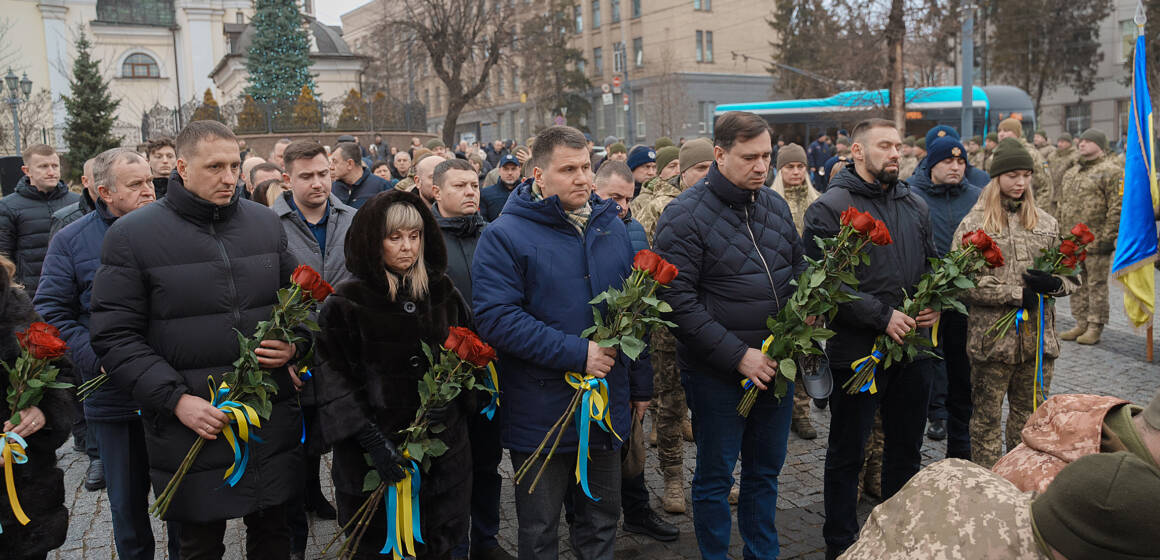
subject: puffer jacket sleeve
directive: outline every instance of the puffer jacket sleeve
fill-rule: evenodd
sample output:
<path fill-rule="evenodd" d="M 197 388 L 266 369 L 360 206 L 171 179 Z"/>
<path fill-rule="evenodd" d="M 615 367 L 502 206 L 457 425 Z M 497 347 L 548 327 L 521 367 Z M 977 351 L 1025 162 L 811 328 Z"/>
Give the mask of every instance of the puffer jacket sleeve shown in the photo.
<path fill-rule="evenodd" d="M 94 275 L 92 297 L 92 314 L 90 328 L 92 346 L 109 376 L 116 385 L 126 390 L 143 407 L 156 412 L 172 413 L 181 397 L 191 391 L 177 371 L 150 347 L 146 339 L 150 298 L 145 272 L 139 268 L 128 236 L 115 224 L 107 232 L 102 248 L 101 266 Z"/>
<path fill-rule="evenodd" d="M 884 331 L 889 322 L 894 309 L 871 294 L 843 285 L 841 289 L 857 296 L 859 299 L 839 305 L 839 314 L 841 322 L 880 332 Z M 822 252 L 814 238 L 829 238 L 837 235 L 840 228 L 839 213 L 830 208 L 819 199 L 806 210 L 804 222 L 803 241 L 805 254 L 815 259 L 822 259 Z M 928 241 L 927 251 L 933 251 L 933 242 Z"/>
<path fill-rule="evenodd" d="M 527 296 L 523 272 L 503 229 L 493 226 L 484 230 L 475 251 L 472 264 L 473 305 L 478 333 L 484 340 L 498 349 L 545 368 L 581 372 L 586 370 L 588 340 L 551 327 L 526 311 L 522 305 Z"/>
<path fill-rule="evenodd" d="M 319 317 L 320 331 L 316 334 L 317 345 L 318 373 L 312 381 L 318 410 L 318 419 L 325 441 L 331 445 L 353 436 L 372 418 L 370 407 L 358 396 L 366 381 L 360 378 L 361 342 L 357 320 L 351 311 L 349 301 L 337 294 L 331 294 L 323 305 Z"/>
<path fill-rule="evenodd" d="M 73 360 L 77 376 L 83 381 L 88 381 L 100 372 L 100 362 L 91 346 L 88 327 L 79 322 L 81 310 L 79 298 L 80 289 L 74 264 L 77 256 L 73 254 L 70 245 L 71 238 L 67 236 L 53 236 L 48 248 L 34 300 L 35 310 L 49 323 L 59 329 L 69 348 L 69 356 Z"/>
<path fill-rule="evenodd" d="M 734 371 L 749 348 L 747 344 L 713 317 L 698 297 L 697 287 L 700 279 L 700 268 L 705 250 L 713 250 L 703 245 L 704 237 L 697 230 L 692 217 L 684 206 L 670 204 L 659 218 L 654 242 L 658 253 L 677 268 L 679 273 L 667 289 L 662 291 L 661 296 L 673 309 L 666 318 L 677 325 L 674 335 L 694 354 L 701 356 L 717 371 Z"/>
<path fill-rule="evenodd" d="M 0 251 L 15 263 L 16 260 L 16 218 L 10 204 L 4 202 L 0 202 Z"/>

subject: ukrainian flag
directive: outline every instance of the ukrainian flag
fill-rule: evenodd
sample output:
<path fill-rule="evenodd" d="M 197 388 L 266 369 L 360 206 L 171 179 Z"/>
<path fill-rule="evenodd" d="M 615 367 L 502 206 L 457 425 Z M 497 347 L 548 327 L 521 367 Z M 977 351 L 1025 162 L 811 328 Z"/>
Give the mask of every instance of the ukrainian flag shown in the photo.
<path fill-rule="evenodd" d="M 1124 303 L 1127 316 L 1137 327 L 1150 323 L 1155 309 L 1155 278 L 1152 264 L 1157 258 L 1158 250 L 1155 214 L 1160 198 L 1154 161 L 1154 137 L 1153 114 L 1147 79 L 1143 17 L 1138 17 L 1137 22 L 1140 32 L 1135 46 L 1132 96 L 1125 165 L 1121 218 L 1112 270 L 1113 275 L 1124 286 Z"/>

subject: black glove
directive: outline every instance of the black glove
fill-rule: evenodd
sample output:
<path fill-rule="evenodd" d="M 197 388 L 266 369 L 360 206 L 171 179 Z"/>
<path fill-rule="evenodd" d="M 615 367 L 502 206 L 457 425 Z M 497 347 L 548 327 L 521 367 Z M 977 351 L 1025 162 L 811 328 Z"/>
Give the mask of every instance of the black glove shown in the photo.
<path fill-rule="evenodd" d="M 366 452 L 370 455 L 372 463 L 384 483 L 393 484 L 402 480 L 407 475 L 402 466 L 405 459 L 392 442 L 383 436 L 382 432 L 370 422 L 356 434 L 356 439 Z"/>
<path fill-rule="evenodd" d="M 445 426 L 450 418 L 452 409 L 455 403 L 450 403 L 444 406 L 435 408 L 431 408 L 426 411 L 426 417 L 430 425 L 438 424 Z"/>
<path fill-rule="evenodd" d="M 1022 303 L 1021 307 L 1028 310 L 1037 310 L 1039 303 L 1039 293 L 1028 287 L 1024 287 L 1022 290 Z"/>
<path fill-rule="evenodd" d="M 1062 285 L 1062 280 L 1044 271 L 1033 269 L 1027 269 L 1022 275 L 1025 286 L 1034 291 L 1041 294 L 1049 294 L 1058 292 Z"/>

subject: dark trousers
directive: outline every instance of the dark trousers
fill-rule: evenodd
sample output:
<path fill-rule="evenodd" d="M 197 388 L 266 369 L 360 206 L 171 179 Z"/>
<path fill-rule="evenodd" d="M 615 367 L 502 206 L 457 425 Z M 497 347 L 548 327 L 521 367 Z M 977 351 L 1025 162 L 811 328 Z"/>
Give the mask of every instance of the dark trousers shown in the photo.
<path fill-rule="evenodd" d="M 142 421 L 139 417 L 123 421 L 110 421 L 88 420 L 87 428 L 104 464 L 106 482 L 113 527 L 113 534 L 118 557 L 127 560 L 153 560 L 155 550 L 155 542 L 148 513 L 150 485 L 148 458 Z M 169 522 L 169 556 L 176 558 L 179 551 L 179 533 L 176 522 Z"/>
<path fill-rule="evenodd" d="M 877 373 L 877 393 L 847 394 L 843 386 L 852 375 L 849 364 L 834 364 L 834 390 L 830 397 L 831 422 L 824 471 L 824 505 L 826 518 L 823 527 L 823 537 L 830 548 L 845 549 L 855 541 L 859 530 L 856 509 L 858 497 L 858 480 L 864 460 L 866 442 L 873 425 L 876 412 L 881 411 L 884 439 L 882 478 L 883 499 L 887 499 L 899 490 L 921 467 L 921 450 L 931 389 L 929 359 L 916 362 L 899 364 Z"/>
<path fill-rule="evenodd" d="M 947 442 L 947 458 L 971 459 L 969 426 L 972 410 L 971 368 L 967 352 L 967 317 L 954 311 L 943 311 L 941 318 L 942 337 L 940 341 L 944 358 L 941 364 L 946 372 L 947 390 L 945 403 L 948 435 Z"/>
<path fill-rule="evenodd" d="M 296 552 L 305 552 L 309 531 L 309 523 L 306 509 L 307 501 L 316 493 L 321 495 L 319 474 L 320 456 L 306 454 L 304 463 L 306 470 L 303 486 L 287 504 L 286 510 L 288 527 L 291 534 L 291 551 Z"/>
<path fill-rule="evenodd" d="M 75 413 L 74 419 L 71 431 L 75 442 L 79 442 L 83 444 L 86 455 L 91 459 L 99 458 L 99 453 L 95 435 L 90 431 L 86 420 L 82 403 L 74 397 L 72 401 Z"/>
<path fill-rule="evenodd" d="M 558 556 L 558 524 L 565 495 L 573 493 L 575 518 L 570 527 L 572 549 L 578 560 L 611 559 L 620 513 L 621 458 L 618 450 L 591 449 L 588 470 L 589 489 L 600 501 L 593 501 L 583 494 L 574 477 L 577 454 L 556 452 L 544 471 L 533 493 L 529 494 L 528 490 L 535 475 L 526 476 L 515 488 L 515 498 L 518 527 L 518 557 L 522 560 L 555 560 Z M 510 456 L 513 468 L 518 468 L 530 454 L 511 451 Z"/>
<path fill-rule="evenodd" d="M 289 557 L 291 538 L 286 522 L 286 505 L 279 505 L 246 515 L 243 519 L 246 526 L 246 556 L 248 560 L 285 560 Z M 181 527 L 181 560 L 221 560 L 225 554 L 224 535 L 226 528 L 226 520 L 205 523 L 182 522 Z"/>
<path fill-rule="evenodd" d="M 500 519 L 500 495 L 502 484 L 502 478 L 497 471 L 503 455 L 498 418 L 490 420 L 484 415 L 476 413 L 469 417 L 468 426 L 472 457 L 472 466 L 473 470 L 471 504 L 471 525 L 469 534 L 453 552 L 452 557 L 467 557 L 469 549 L 477 553 L 498 547 L 497 535 L 499 531 Z"/>

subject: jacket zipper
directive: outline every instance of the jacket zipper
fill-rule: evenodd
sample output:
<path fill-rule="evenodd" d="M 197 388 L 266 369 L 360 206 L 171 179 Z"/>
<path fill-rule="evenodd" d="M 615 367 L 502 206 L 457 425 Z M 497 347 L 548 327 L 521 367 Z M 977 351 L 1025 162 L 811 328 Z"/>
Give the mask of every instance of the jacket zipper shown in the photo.
<path fill-rule="evenodd" d="M 767 262 L 762 253 L 750 225 L 750 218 L 748 210 L 748 206 L 743 206 L 745 217 L 746 228 L 759 258 L 763 265 L 765 271 L 778 309 L 782 309 L 780 303 L 775 284 L 772 278 L 772 275 Z"/>
<path fill-rule="evenodd" d="M 215 224 L 218 214 L 218 210 L 214 209 L 210 224 L 210 232 L 218 246 L 221 255 L 225 264 L 231 301 L 231 312 L 233 317 L 235 328 L 240 324 L 241 319 L 237 304 L 238 299 L 236 287 L 234 278 L 232 274 L 232 265 L 224 244 L 216 234 Z"/>

